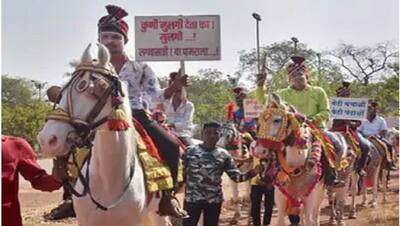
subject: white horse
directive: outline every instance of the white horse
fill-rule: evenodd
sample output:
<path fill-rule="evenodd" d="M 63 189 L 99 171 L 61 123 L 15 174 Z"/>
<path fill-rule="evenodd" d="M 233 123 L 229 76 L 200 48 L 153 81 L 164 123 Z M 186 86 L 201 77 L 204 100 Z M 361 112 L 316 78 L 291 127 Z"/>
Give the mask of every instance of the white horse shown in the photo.
<path fill-rule="evenodd" d="M 301 206 L 303 211 L 305 225 L 310 226 L 314 226 L 319 225 L 320 205 L 324 197 L 323 183 L 321 179 L 321 169 L 319 164 L 319 160 L 321 153 L 312 148 L 310 129 L 301 124 L 297 127 L 293 127 L 294 116 L 289 107 L 281 103 L 280 97 L 272 93 L 272 98 L 259 118 L 260 127 L 257 138 L 257 143 L 254 151 L 254 155 L 269 162 L 269 173 L 272 177 L 276 187 L 275 192 L 275 203 L 278 210 L 278 217 L 277 226 L 284 226 L 284 217 L 288 212 L 298 214 Z"/>
<path fill-rule="evenodd" d="M 90 52 L 90 44 L 83 54 L 80 65 L 78 65 L 70 81 L 63 87 L 57 108 L 48 116 L 48 120 L 38 137 L 42 152 L 51 156 L 63 156 L 68 154 L 72 149 L 74 142 L 85 140 L 85 138 L 80 136 L 82 133 L 95 138 L 86 140 L 86 144 L 92 144 L 89 160 L 85 163 L 81 170 L 84 180 L 80 176 L 75 186 L 76 192 L 86 194 L 81 197 L 73 197 L 74 206 L 79 226 L 107 226 L 111 225 L 128 226 L 151 225 L 169 225 L 169 220 L 165 217 L 161 217 L 156 214 L 159 199 L 154 197 L 147 203 L 149 197 L 146 193 L 144 174 L 137 152 L 137 139 L 138 135 L 132 123 L 131 112 L 128 99 L 126 85 L 120 81 L 110 65 L 110 56 L 107 49 L 102 45 L 98 43 L 98 60 L 93 62 Z M 122 102 L 118 107 L 124 112 L 129 128 L 125 131 L 110 131 L 107 125 L 107 119 L 111 112 L 115 110 L 116 105 L 112 103 L 118 92 L 123 96 Z"/>
<path fill-rule="evenodd" d="M 380 142 L 374 138 L 370 137 L 368 140 L 372 143 L 370 146 L 370 151 L 369 155 L 370 157 L 368 163 L 366 167 L 367 176 L 363 178 L 363 182 L 361 191 L 362 195 L 362 201 L 361 206 L 367 206 L 367 187 L 372 187 L 372 198 L 368 203 L 372 207 L 376 207 L 378 203 L 378 191 L 379 175 L 382 171 L 382 179 L 383 193 L 382 202 L 385 203 L 386 201 L 387 179 L 387 173 L 388 175 L 387 167 L 388 161 L 386 160 L 387 156 L 387 148 L 386 144 Z"/>
<path fill-rule="evenodd" d="M 253 165 L 251 159 L 250 153 L 247 147 L 242 140 L 241 136 L 239 132 L 236 128 L 234 123 L 225 123 L 222 128 L 221 137 L 218 142 L 217 145 L 222 147 L 228 150 L 232 157 L 239 167 L 240 171 L 247 171 L 251 169 Z M 241 215 L 240 211 L 240 207 L 241 199 L 239 191 L 239 184 L 229 179 L 232 192 L 232 199 L 234 207 L 234 215 L 230 223 L 235 225 L 238 221 L 238 219 Z M 249 201 L 250 193 L 250 181 L 247 181 L 242 183 L 246 184 L 245 185 L 245 191 L 243 195 L 244 201 Z"/>
<path fill-rule="evenodd" d="M 386 134 L 386 138 L 390 143 L 392 145 L 393 151 L 392 149 L 393 157 L 393 161 L 396 165 L 398 163 L 399 147 L 399 130 L 395 128 L 389 128 Z"/>

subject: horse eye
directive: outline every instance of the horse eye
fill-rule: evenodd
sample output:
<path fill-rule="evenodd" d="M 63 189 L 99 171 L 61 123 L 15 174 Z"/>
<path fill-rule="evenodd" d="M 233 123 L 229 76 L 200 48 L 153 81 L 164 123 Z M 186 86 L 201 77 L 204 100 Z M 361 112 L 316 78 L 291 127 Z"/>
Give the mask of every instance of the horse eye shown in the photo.
<path fill-rule="evenodd" d="M 280 123 L 281 121 L 281 119 L 274 119 L 273 122 L 276 123 Z"/>
<path fill-rule="evenodd" d="M 75 85 L 76 90 L 80 93 L 84 91 L 88 88 L 89 84 L 89 82 L 85 80 L 80 80 L 76 86 Z"/>
<path fill-rule="evenodd" d="M 93 94 L 97 97 L 99 97 L 103 95 L 103 94 L 109 86 L 109 84 L 103 79 L 99 79 L 95 82 L 94 87 Z"/>

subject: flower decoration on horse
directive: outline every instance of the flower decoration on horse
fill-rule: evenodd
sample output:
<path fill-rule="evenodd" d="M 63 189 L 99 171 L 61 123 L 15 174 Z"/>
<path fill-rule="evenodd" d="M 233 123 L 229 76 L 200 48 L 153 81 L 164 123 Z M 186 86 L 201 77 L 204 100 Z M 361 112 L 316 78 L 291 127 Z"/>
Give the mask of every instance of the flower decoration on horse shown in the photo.
<path fill-rule="evenodd" d="M 270 164 L 268 173 L 273 177 L 275 183 L 282 186 L 288 182 L 292 176 L 300 176 L 306 170 L 310 170 L 320 162 L 321 150 L 314 147 L 311 134 L 309 128 L 305 124 L 305 117 L 297 112 L 294 108 L 285 104 L 281 103 L 280 98 L 276 95 L 272 93 L 272 99 L 265 108 L 259 117 L 259 127 L 255 149 L 253 151 L 253 155 L 262 159 L 270 161 L 274 155 L 277 161 L 268 163 Z"/>

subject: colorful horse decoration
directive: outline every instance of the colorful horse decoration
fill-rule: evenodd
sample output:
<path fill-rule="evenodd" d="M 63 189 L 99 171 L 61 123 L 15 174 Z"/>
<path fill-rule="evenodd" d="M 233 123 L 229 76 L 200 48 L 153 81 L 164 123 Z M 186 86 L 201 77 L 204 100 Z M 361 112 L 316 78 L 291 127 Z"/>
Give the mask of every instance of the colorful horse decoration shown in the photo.
<path fill-rule="evenodd" d="M 72 152 L 75 147 L 84 147 L 89 149 L 87 160 L 81 169 L 75 188 L 73 200 L 79 226 L 95 226 L 118 225 L 123 226 L 146 225 L 169 225 L 168 217 L 162 217 L 156 214 L 159 199 L 146 191 L 150 189 L 157 189 L 157 182 L 149 187 L 144 178 L 149 176 L 143 168 L 150 163 L 142 164 L 139 159 L 143 154 L 149 157 L 145 151 L 147 147 L 132 123 L 131 111 L 127 94 L 127 86 L 121 82 L 110 64 L 110 58 L 107 48 L 98 43 L 98 60 L 93 62 L 90 52 L 90 44 L 83 54 L 81 62 L 76 68 L 69 82 L 63 87 L 59 96 L 59 101 L 53 112 L 48 115 L 46 124 L 38 136 L 39 142 L 44 153 L 51 156 L 64 156 Z M 157 162 L 157 153 L 153 153 L 152 164 Z"/>
<path fill-rule="evenodd" d="M 323 183 L 321 180 L 322 169 L 320 164 L 321 152 L 319 140 L 314 139 L 311 128 L 297 118 L 295 111 L 290 107 L 282 103 L 278 95 L 272 94 L 272 98 L 264 110 L 259 117 L 260 126 L 258 131 L 256 144 L 252 154 L 266 162 L 268 168 L 265 173 L 269 174 L 273 181 L 275 187 L 275 201 L 278 211 L 278 221 L 277 225 L 284 225 L 284 218 L 285 214 L 300 214 L 300 209 L 303 205 L 305 225 L 319 225 L 319 217 L 320 207 L 323 197 Z"/>
<path fill-rule="evenodd" d="M 249 146 L 252 141 L 251 135 L 247 134 L 241 134 L 236 128 L 235 124 L 232 122 L 228 122 L 222 126 L 221 137 L 216 145 L 223 147 L 230 153 L 234 160 L 237 164 L 240 170 L 245 171 L 249 170 L 253 167 L 249 149 Z M 238 183 L 236 183 L 231 180 L 230 186 L 232 190 L 232 200 L 234 204 L 234 209 L 235 213 L 231 221 L 232 224 L 236 224 L 240 215 L 240 206 L 241 202 Z M 245 188 L 245 192 L 243 195 L 245 201 L 249 201 L 250 193 L 250 182 L 244 182 L 246 187 Z"/>

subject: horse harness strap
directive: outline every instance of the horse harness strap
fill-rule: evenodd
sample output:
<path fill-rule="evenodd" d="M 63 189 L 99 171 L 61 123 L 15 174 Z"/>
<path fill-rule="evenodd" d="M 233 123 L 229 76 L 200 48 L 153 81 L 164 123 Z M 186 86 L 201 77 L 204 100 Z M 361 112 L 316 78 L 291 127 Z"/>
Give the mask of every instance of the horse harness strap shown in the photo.
<path fill-rule="evenodd" d="M 92 193 L 90 189 L 89 182 L 90 184 L 89 175 L 89 169 L 91 156 L 88 157 L 87 164 L 86 174 L 87 182 L 86 180 L 87 186 L 87 191 L 89 195 L 91 200 L 96 206 L 96 208 L 101 210 L 106 211 L 116 206 L 121 202 L 123 197 L 125 193 L 128 189 L 131 182 L 133 178 L 135 165 L 135 161 L 132 161 L 130 168 L 129 178 L 128 181 L 123 189 L 121 194 L 116 201 L 111 204 L 107 206 L 105 206 L 100 203 L 94 198 Z"/>
<path fill-rule="evenodd" d="M 72 92 L 69 92 L 67 99 L 67 111 L 61 108 L 57 108 L 56 102 L 53 107 L 53 111 L 47 115 L 46 120 L 56 120 L 65 122 L 73 126 L 78 133 L 82 133 L 87 135 L 90 131 L 96 128 L 107 121 L 109 117 L 105 116 L 96 122 L 93 122 L 100 112 L 103 107 L 105 106 L 107 99 L 110 95 L 117 95 L 119 91 L 123 97 L 124 94 L 122 92 L 120 83 L 117 77 L 114 76 L 111 71 L 107 69 L 94 66 L 86 65 L 82 65 L 77 67 L 76 71 L 73 74 L 71 79 L 63 88 L 60 93 L 60 96 L 63 91 L 69 87 L 73 87 L 78 80 L 77 78 L 82 77 L 85 73 L 85 71 L 91 71 L 99 73 L 106 79 L 108 83 L 108 87 L 102 94 L 99 98 L 97 102 L 92 109 L 88 114 L 85 120 L 73 117 L 72 96 Z"/>

